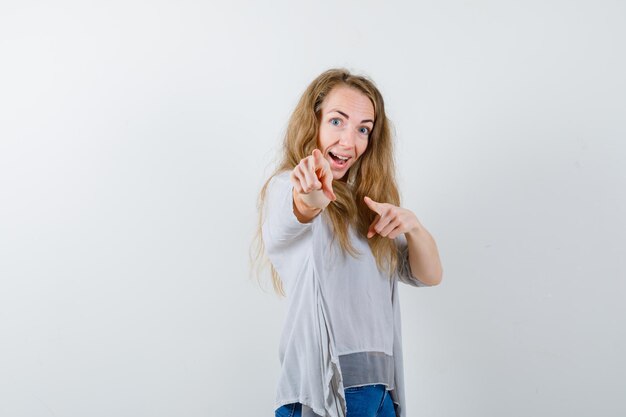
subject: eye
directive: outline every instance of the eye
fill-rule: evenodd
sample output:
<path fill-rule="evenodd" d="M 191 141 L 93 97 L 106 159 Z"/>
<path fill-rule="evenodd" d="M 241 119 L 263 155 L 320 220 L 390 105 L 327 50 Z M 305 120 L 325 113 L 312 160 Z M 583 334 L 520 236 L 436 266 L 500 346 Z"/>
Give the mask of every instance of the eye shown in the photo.
<path fill-rule="evenodd" d="M 338 118 L 332 118 L 331 120 L 330 118 L 330 123 L 334 125 L 335 126 L 339 126 L 339 125 L 341 122 L 342 121 Z"/>
<path fill-rule="evenodd" d="M 366 135 L 370 133 L 370 132 L 369 128 L 365 127 L 362 127 L 359 129 L 360 133 L 361 133 Z"/>

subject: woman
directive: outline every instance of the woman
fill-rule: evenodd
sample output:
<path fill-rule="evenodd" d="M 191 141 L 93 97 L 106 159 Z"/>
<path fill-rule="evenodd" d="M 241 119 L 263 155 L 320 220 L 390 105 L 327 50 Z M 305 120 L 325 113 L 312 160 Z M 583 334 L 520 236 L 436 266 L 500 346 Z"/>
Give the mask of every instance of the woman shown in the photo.
<path fill-rule="evenodd" d="M 265 253 L 271 262 L 274 288 L 280 294 L 287 295 L 288 309 L 280 342 L 279 355 L 281 366 L 275 405 L 275 416 L 370 417 L 406 416 L 405 408 L 400 315 L 397 280 L 416 287 L 438 285 L 442 278 L 442 267 L 434 240 L 410 210 L 401 207 L 395 178 L 392 139 L 382 96 L 372 81 L 342 69 L 332 69 L 321 74 L 306 89 L 291 117 L 284 140 L 282 162 L 265 184 L 259 196 L 261 245 L 260 252 Z"/>

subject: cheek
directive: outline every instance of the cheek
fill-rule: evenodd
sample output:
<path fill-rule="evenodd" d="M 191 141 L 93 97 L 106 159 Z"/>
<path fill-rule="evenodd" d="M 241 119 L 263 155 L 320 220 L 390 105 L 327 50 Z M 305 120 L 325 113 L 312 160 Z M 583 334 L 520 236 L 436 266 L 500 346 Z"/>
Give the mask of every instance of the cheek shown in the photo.
<path fill-rule="evenodd" d="M 363 141 L 358 143 L 357 146 L 357 150 L 359 157 L 364 153 L 367 148 L 368 144 L 368 140 L 363 140 Z"/>
<path fill-rule="evenodd" d="M 318 134 L 317 145 L 318 143 L 318 148 L 323 151 L 328 145 L 327 135 L 328 137 L 328 135 L 325 129 L 321 128 L 320 129 Z"/>

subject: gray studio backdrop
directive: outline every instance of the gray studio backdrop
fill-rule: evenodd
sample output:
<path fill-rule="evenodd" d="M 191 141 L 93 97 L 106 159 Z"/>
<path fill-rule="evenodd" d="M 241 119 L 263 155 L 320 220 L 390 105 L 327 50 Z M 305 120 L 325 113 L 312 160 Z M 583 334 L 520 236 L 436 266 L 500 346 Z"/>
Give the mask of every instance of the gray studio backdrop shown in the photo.
<path fill-rule="evenodd" d="M 443 284 L 433 288 L 401 287 L 408 415 L 428 417 L 541 416 L 625 416 L 626 266 L 626 126 L 626 6 L 622 1 L 478 1 L 376 2 L 192 2 L 186 1 L 0 2 L 0 417 L 270 416 L 278 370 L 278 343 L 285 303 L 250 278 L 247 249 L 256 226 L 255 198 L 275 159 L 289 114 L 307 84 L 325 68 L 340 66 L 371 76 L 382 90 L 397 135 L 397 161 L 404 206 L 414 211 L 438 242 L 444 266 Z"/>

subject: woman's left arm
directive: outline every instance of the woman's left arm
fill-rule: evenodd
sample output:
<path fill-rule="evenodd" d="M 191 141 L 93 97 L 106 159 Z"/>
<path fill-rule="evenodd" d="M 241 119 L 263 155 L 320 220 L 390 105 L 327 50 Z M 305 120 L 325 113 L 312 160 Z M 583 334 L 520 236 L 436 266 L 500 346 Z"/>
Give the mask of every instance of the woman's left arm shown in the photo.
<path fill-rule="evenodd" d="M 442 279 L 442 268 L 438 251 L 435 241 L 428 231 L 417 220 L 418 226 L 407 232 L 405 234 L 407 240 L 409 256 L 409 262 L 412 274 L 420 279 L 419 280 L 428 285 L 438 285 Z"/>
<path fill-rule="evenodd" d="M 394 239 L 402 233 L 404 233 L 408 244 L 409 262 L 412 274 L 425 284 L 430 286 L 437 285 L 441 282 L 443 272 L 438 250 L 435 241 L 428 231 L 423 227 L 412 211 L 386 203 L 378 203 L 365 196 L 364 200 L 370 209 L 377 213 L 376 218 L 370 226 L 367 236 L 369 239 L 377 233 L 384 237 Z"/>

